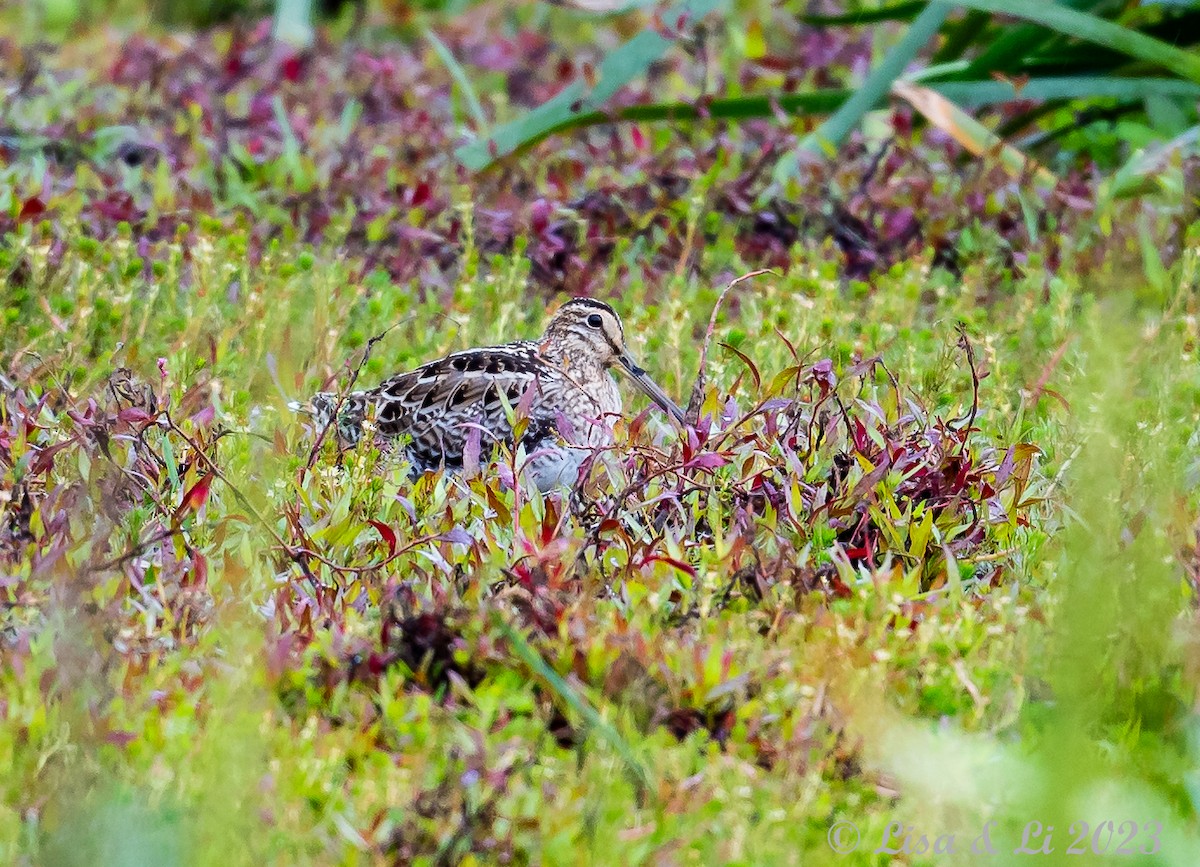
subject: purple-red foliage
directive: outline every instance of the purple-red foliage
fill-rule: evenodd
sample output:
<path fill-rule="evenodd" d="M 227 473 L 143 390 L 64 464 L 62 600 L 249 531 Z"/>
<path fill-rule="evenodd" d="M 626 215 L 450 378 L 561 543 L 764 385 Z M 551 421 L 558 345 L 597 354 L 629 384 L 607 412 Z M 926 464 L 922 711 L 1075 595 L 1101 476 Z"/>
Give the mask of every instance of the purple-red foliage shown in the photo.
<path fill-rule="evenodd" d="M 77 163 L 89 161 L 100 182 L 83 190 L 82 227 L 96 238 L 108 238 L 127 223 L 148 257 L 203 215 L 250 228 L 252 257 L 284 232 L 315 244 L 332 243 L 361 262 L 363 274 L 381 267 L 397 281 L 419 279 L 420 287 L 446 287 L 464 248 L 464 227 L 453 189 L 466 178 L 452 157 L 457 145 L 449 79 L 441 66 L 402 44 L 372 48 L 324 41 L 303 55 L 279 50 L 264 24 L 197 35 L 185 45 L 134 34 L 117 46 L 85 93 L 108 88 L 115 98 L 80 104 L 46 127 L 0 131 L 0 160 L 17 163 L 39 149 L 50 159 L 43 193 L 25 200 L 15 216 L 0 215 L 0 234 L 22 222 L 55 217 L 61 197 L 75 189 Z M 1041 204 L 1037 236 L 1030 238 L 1017 193 L 1034 194 L 996 166 L 958 165 L 958 147 L 937 132 L 915 131 L 907 114 L 896 112 L 893 138 L 879 151 L 851 140 L 834 163 L 805 163 L 798 198 L 757 204 L 778 160 L 790 158 L 796 138 L 777 123 L 763 120 L 676 128 L 677 148 L 651 149 L 638 127 L 602 127 L 539 145 L 537 158 L 522 157 L 471 180 L 476 244 L 485 253 L 506 253 L 522 238 L 534 281 L 544 291 L 594 292 L 606 277 L 617 242 L 645 238 L 651 251 L 638 265 L 650 279 L 696 263 L 688 245 L 690 200 L 699 193 L 751 267 L 789 268 L 794 244 L 833 240 L 849 278 L 864 278 L 931 247 L 939 265 L 957 271 L 959 233 L 975 222 L 993 231 L 1016 268 L 1032 253 L 1057 268 L 1072 222 L 1090 210 L 1094 187 L 1088 175 L 1073 176 Z M 573 75 L 596 62 L 559 51 L 541 34 L 520 31 L 511 40 L 464 25 L 444 38 L 466 63 L 505 74 L 511 103 L 532 106 L 554 94 Z M 758 78 L 788 70 L 786 89 L 824 85 L 867 62 L 870 44 L 849 32 L 803 31 L 795 56 L 763 58 L 739 71 L 739 87 L 768 89 Z M 16 101 L 43 95 L 35 74 L 58 75 L 48 48 L 0 41 L 0 57 L 11 61 L 0 79 Z M 310 189 L 288 188 L 267 166 L 282 159 L 292 138 L 317 179 Z M 126 182 L 128 168 L 156 172 L 162 163 L 173 180 L 173 206 L 156 207 L 146 187 Z M 683 54 L 657 66 L 644 86 L 618 95 L 621 104 L 648 100 L 667 67 L 695 78 L 694 64 Z M 93 134 L 111 126 L 135 131 L 103 154 L 95 150 Z M 234 179 L 259 202 L 253 213 L 242 200 L 225 199 Z M 733 161 L 742 171 L 700 183 L 713 166 Z M 359 115 L 346 136 L 339 127 L 354 105 Z M 21 140 L 51 142 L 25 149 Z"/>

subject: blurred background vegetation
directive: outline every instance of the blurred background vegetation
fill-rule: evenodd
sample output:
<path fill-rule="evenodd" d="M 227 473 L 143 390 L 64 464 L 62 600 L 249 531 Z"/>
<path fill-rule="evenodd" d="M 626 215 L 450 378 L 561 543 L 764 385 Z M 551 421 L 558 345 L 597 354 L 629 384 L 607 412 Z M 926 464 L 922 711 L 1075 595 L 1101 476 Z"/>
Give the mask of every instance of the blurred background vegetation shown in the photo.
<path fill-rule="evenodd" d="M 1127 146 L 1169 141 L 1176 147 L 1196 148 L 1196 96 L 1200 89 L 1200 8 L 1189 0 L 1067 0 L 1063 2 L 972 0 L 961 3 L 890 2 L 798 3 L 782 7 L 760 0 L 740 0 L 734 3 L 684 2 L 669 11 L 693 16 L 718 7 L 727 16 L 731 45 L 750 64 L 777 48 L 781 36 L 763 25 L 783 13 L 809 29 L 873 28 L 879 32 L 875 69 L 863 82 L 845 81 L 824 93 L 788 89 L 764 94 L 704 94 L 707 115 L 718 118 L 770 117 L 781 110 L 820 114 L 840 105 L 842 110 L 823 126 L 816 140 L 836 145 L 902 78 L 949 93 L 948 112 L 1007 103 L 1031 103 L 1027 109 L 1007 115 L 996 131 L 1003 139 L 1022 133 L 1024 146 L 1044 155 L 1062 151 L 1116 168 Z M 468 0 L 186 0 L 35 0 L 16 6 L 27 30 L 60 36 L 99 23 L 139 27 L 204 27 L 273 15 L 288 28 L 307 33 L 314 18 L 344 35 L 352 27 L 361 38 L 364 26 L 413 40 L 430 21 L 451 19 L 471 6 Z M 563 1 L 577 21 L 634 22 L 669 13 L 667 3 L 582 3 L 576 8 Z M 531 142 L 546 131 L 611 120 L 609 112 L 580 119 L 578 109 L 555 116 L 535 130 L 525 129 L 502 153 Z M 683 105 L 640 107 L 625 116 L 631 119 L 683 119 Z M 616 48 L 611 56 L 631 65 L 631 72 L 617 72 L 606 93 L 644 67 L 636 53 Z M 980 150 L 996 143 L 951 117 L 961 139 Z M 545 3 L 512 4 L 512 14 L 543 19 L 551 7 Z M 914 73 L 914 58 L 933 43 L 924 68 Z"/>
<path fill-rule="evenodd" d="M 666 5 L 603 13 L 541 3 L 321 4 L 283 4 L 41 0 L 4 6 L 0 295 L 0 505 L 0 858 L 21 864 L 438 863 L 978 863 L 978 859 L 832 853 L 825 837 L 834 820 L 854 821 L 873 849 L 893 821 L 970 841 L 993 818 L 998 863 L 1030 863 L 1012 852 L 1029 821 L 1056 826 L 1056 853 L 1037 862 L 1194 866 L 1200 846 L 1200 546 L 1200 345 L 1196 5 L 1182 2 L 727 4 L 674 40 Z M 701 394 L 717 425 L 785 394 L 839 437 L 864 432 L 836 457 L 826 436 L 799 461 L 756 414 L 735 451 L 718 430 L 701 447 L 717 468 L 679 496 L 686 538 L 603 530 L 604 565 L 585 531 L 545 502 L 481 483 L 412 482 L 369 449 L 303 466 L 312 440 L 282 406 L 361 367 L 364 384 L 454 349 L 539 333 L 545 307 L 571 291 L 612 299 L 647 365 L 678 396 L 691 391 L 713 305 L 731 277 L 768 266 L 720 309 Z M 945 431 L 960 432 L 978 493 L 924 524 L 900 493 L 910 478 L 869 465 L 889 430 L 908 425 L 947 486 L 964 474 L 937 460 Z M 861 503 L 876 550 L 804 497 L 826 484 Z M 641 455 L 682 461 L 675 434 L 639 422 Z M 466 528 L 473 541 L 434 541 L 379 569 L 393 546 Z M 570 581 L 577 556 L 612 578 L 602 593 Z M 1111 836 L 1085 839 L 1083 857 L 1064 854 L 1081 821 Z M 1116 857 L 1111 833 L 1133 821 L 1136 852 Z M 319 546 L 304 575 L 280 543 Z M 272 43 L 271 30 L 303 35 L 315 21 L 314 43 Z M 818 419 L 812 394 L 841 401 Z"/>

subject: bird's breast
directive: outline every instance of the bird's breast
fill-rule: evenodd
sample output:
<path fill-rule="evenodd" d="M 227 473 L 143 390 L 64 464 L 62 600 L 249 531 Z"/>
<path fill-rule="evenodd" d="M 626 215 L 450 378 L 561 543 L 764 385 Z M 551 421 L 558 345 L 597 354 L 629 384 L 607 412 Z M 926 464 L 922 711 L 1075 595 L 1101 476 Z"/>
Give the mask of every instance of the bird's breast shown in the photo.
<path fill-rule="evenodd" d="M 617 384 L 611 375 L 603 369 L 597 369 L 589 376 L 573 375 L 557 377 L 541 382 L 542 394 L 546 408 L 551 408 L 562 413 L 574 429 L 574 439 L 576 445 L 600 445 L 608 442 L 615 417 L 621 413 L 622 403 Z"/>

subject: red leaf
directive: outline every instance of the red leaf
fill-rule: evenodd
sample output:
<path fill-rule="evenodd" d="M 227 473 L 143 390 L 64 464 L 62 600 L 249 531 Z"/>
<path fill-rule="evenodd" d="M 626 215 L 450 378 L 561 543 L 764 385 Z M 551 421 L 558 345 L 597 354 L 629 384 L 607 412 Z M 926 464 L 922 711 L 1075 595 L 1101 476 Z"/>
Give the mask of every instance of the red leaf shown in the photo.
<path fill-rule="evenodd" d="M 192 574 L 191 572 L 192 585 L 199 588 L 203 588 L 207 587 L 208 565 L 207 559 L 203 554 L 198 551 L 193 551 L 191 555 L 192 559 Z"/>
<path fill-rule="evenodd" d="M 75 443 L 75 437 L 51 446 L 38 449 L 29 471 L 31 475 L 38 475 L 48 471 L 53 467 L 54 457 L 62 450 Z"/>
<path fill-rule="evenodd" d="M 120 748 L 124 748 L 137 739 L 136 733 L 130 731 L 120 730 L 115 730 L 107 733 L 104 738 L 106 742 Z"/>
<path fill-rule="evenodd" d="M 296 55 L 292 55 L 285 60 L 282 67 L 283 75 L 289 82 L 297 82 L 300 77 L 302 69 L 302 61 L 300 57 Z"/>
<path fill-rule="evenodd" d="M 695 577 L 696 571 L 694 567 L 689 564 L 668 556 L 662 555 L 651 555 L 642 560 L 640 565 L 645 566 L 655 562 L 660 562 L 668 565 L 690 576 Z"/>
<path fill-rule="evenodd" d="M 480 425 L 471 425 L 467 431 L 463 446 L 462 464 L 464 472 L 467 476 L 471 476 L 479 472 L 482 449 L 482 430 Z"/>
<path fill-rule="evenodd" d="M 196 512 L 205 505 L 209 496 L 214 474 L 208 474 L 203 477 L 184 494 L 180 507 L 176 511 L 174 518 L 178 521 L 189 512 Z"/>
<path fill-rule="evenodd" d="M 32 219 L 43 214 L 46 210 L 46 206 L 39 197 L 35 196 L 24 201 L 17 219 L 21 220 Z"/>
<path fill-rule="evenodd" d="M 536 235 L 544 234 L 549 226 L 551 211 L 551 205 L 543 198 L 539 198 L 533 202 L 531 210 L 531 227 Z"/>
<path fill-rule="evenodd" d="M 388 546 L 390 556 L 394 555 L 396 550 L 398 540 L 395 532 L 385 523 L 375 520 L 368 521 L 379 533 L 382 538 Z"/>
<path fill-rule="evenodd" d="M 826 396 L 837 384 L 837 377 L 833 369 L 833 362 L 829 359 L 822 359 L 814 364 L 807 373 L 820 387 L 822 396 Z"/>
<path fill-rule="evenodd" d="M 210 405 L 203 408 L 189 418 L 197 427 L 202 428 L 210 427 L 215 417 L 215 407 Z"/>
<path fill-rule="evenodd" d="M 687 462 L 686 468 L 691 469 L 715 469 L 725 465 L 729 462 L 727 457 L 719 453 L 713 452 L 707 452 L 696 455 L 692 460 Z"/>
<path fill-rule="evenodd" d="M 120 411 L 118 415 L 118 420 L 124 422 L 136 425 L 143 424 L 153 421 L 154 417 L 140 408 L 134 407 L 130 407 Z"/>

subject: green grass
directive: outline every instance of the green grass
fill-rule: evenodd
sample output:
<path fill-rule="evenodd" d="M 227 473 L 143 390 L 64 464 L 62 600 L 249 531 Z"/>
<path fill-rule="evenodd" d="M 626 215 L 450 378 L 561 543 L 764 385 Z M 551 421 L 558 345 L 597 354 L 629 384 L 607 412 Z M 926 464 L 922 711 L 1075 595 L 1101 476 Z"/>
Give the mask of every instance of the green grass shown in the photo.
<path fill-rule="evenodd" d="M 767 382 L 791 362 L 776 327 L 804 354 L 828 355 L 843 374 L 853 354 L 880 352 L 903 390 L 950 418 L 969 406 L 970 383 L 956 353 L 954 322 L 966 322 L 984 367 L 977 443 L 1036 443 L 1027 526 L 990 528 L 986 580 L 973 562 L 922 587 L 905 568 L 839 569 L 848 598 L 805 589 L 804 568 L 835 561 L 830 536 L 815 526 L 790 575 L 766 575 L 763 599 L 733 585 L 732 507 L 716 498 L 706 508 L 712 538 L 671 550 L 695 575 L 662 563 L 607 579 L 593 560 L 577 585 L 570 571 L 587 535 L 554 498 L 517 503 L 493 483 L 410 482 L 369 453 L 351 454 L 339 469 L 327 452 L 300 483 L 307 432 L 280 410 L 285 397 L 310 391 L 354 355 L 354 336 L 394 328 L 375 350 L 363 380 L 450 349 L 536 332 L 541 318 L 520 302 L 520 264 L 501 259 L 460 280 L 449 315 L 351 285 L 331 252 L 274 257 L 249 274 L 238 237 L 215 238 L 195 266 L 204 293 L 171 293 L 124 281 L 128 251 L 71 252 L 53 296 L 60 324 L 34 310 L 4 335 L 9 369 L 38 366 L 42 430 L 15 433 L 5 485 L 21 484 L 28 447 L 70 434 L 59 386 L 103 400 L 103 378 L 118 363 L 154 378 L 156 357 L 165 358 L 161 391 L 182 431 L 204 439 L 223 476 L 200 512 L 182 516 L 174 546 L 145 554 L 143 588 L 103 562 L 136 544 L 155 507 L 143 501 L 109 514 L 115 468 L 94 443 L 58 455 L 20 558 L 8 563 L 0 748 L 6 790 L 0 828 L 4 857 L 78 863 L 209 863 L 222 858 L 330 863 L 413 855 L 572 861 L 607 861 L 619 839 L 623 864 L 671 856 L 688 863 L 824 860 L 829 823 L 847 818 L 875 841 L 893 819 L 948 833 L 999 815 L 1006 835 L 1038 816 L 1095 820 L 1108 797 L 1138 821 L 1162 821 L 1177 864 L 1194 843 L 1192 704 L 1196 676 L 1187 661 L 1192 595 L 1177 563 L 1193 498 L 1183 473 L 1196 427 L 1195 329 L 1190 291 L 1173 272 L 1168 312 L 1126 308 L 1062 278 L 1043 306 L 1035 280 L 1013 284 L 1008 298 L 982 309 L 968 292 L 934 292 L 920 263 L 894 269 L 871 295 L 854 299 L 839 288 L 819 250 L 787 276 L 763 276 L 742 287 L 738 315 L 718 318 L 717 338 L 735 336 Z M 617 299 L 640 357 L 680 395 L 693 374 L 710 291 L 681 280 L 646 305 L 649 286 L 623 285 Z M 458 637 L 451 659 L 470 679 L 398 662 L 381 677 L 348 678 L 355 654 L 378 653 L 381 618 L 444 613 Z M 380 569 L 346 575 L 310 561 L 318 593 L 278 549 L 275 535 L 290 536 L 289 509 L 327 559 L 361 565 L 387 556 L 368 518 L 393 526 L 402 543 L 466 526 L 483 544 L 430 543 Z M 188 467 L 175 479 L 165 470 L 159 496 L 171 508 L 204 471 L 183 436 L 151 425 L 145 439 Z M 741 361 L 714 347 L 708 372 L 712 393 L 754 398 Z M 1023 400 L 1058 345 L 1069 346 L 1048 382 L 1072 404 Z M 697 723 L 723 727 L 724 749 L 702 730 L 676 741 L 665 714 L 694 708 Z M 536 599 L 504 583 L 509 571 L 536 562 L 547 572 Z M 225 438 L 184 419 L 206 394 Z M 576 746 L 559 747 L 550 732 L 554 709 L 575 727 Z M 47 564 L 57 508 L 66 512 L 65 551 Z M 706 270 L 738 267 L 719 243 L 705 251 Z M 189 548 L 207 559 L 207 582 L 189 574 Z M 236 305 L 221 288 L 236 273 L 248 279 Z M 534 666 L 508 629 L 517 628 L 544 662 Z M 320 613 L 308 623 L 294 607 L 311 595 Z M 529 635 L 531 609 L 558 626 Z M 966 756 L 993 753 L 982 779 Z M 241 489 L 267 524 L 260 526 L 230 487 Z M 760 525 L 749 546 L 777 544 Z M 128 443 L 111 443 L 117 465 L 130 456 Z M 1018 769 L 1036 783 L 1012 790 Z"/>
<path fill-rule="evenodd" d="M 1002 254 L 1011 241 L 982 220 L 963 229 L 961 278 L 935 266 L 927 248 L 862 282 L 845 278 L 835 246 L 805 237 L 788 248 L 789 268 L 739 282 L 719 310 L 704 372 L 702 414 L 765 412 L 687 444 L 656 414 L 628 423 L 579 502 L 503 484 L 499 465 L 471 479 L 409 478 L 403 466 L 366 446 L 340 456 L 327 446 L 309 463 L 312 432 L 285 404 L 357 373 L 360 385 L 455 349 L 539 334 L 547 314 L 523 235 L 502 255 L 481 250 L 469 226 L 444 287 L 391 278 L 344 244 L 351 215 L 337 215 L 326 243 L 304 244 L 281 201 L 327 182 L 308 153 L 288 151 L 226 178 L 204 163 L 185 177 L 212 196 L 210 211 L 142 257 L 132 228 L 96 241 L 81 216 L 93 182 L 83 165 L 45 223 L 23 220 L 0 246 L 0 848 L 2 864 L 479 863 L 979 864 L 969 848 L 990 821 L 995 863 L 1193 864 L 1200 802 L 1196 593 L 1200 224 L 1183 220 L 1168 244 L 1165 225 L 1192 205 L 1183 194 L 1101 207 L 1059 238 L 1060 263 L 1052 269 L 1032 241 L 1020 269 Z M 706 196 L 746 168 L 735 153 L 666 211 L 678 221 L 620 241 L 596 290 L 620 310 L 634 354 L 681 403 L 693 390 L 710 315 L 728 281 L 757 267 Z M 974 474 L 937 513 L 907 488 L 908 477 L 866 463 L 882 441 L 920 452 L 947 474 L 956 453 Z M 1137 822 L 1136 850 L 1159 838 L 1156 854 L 1067 856 L 1081 823 Z M 861 504 L 876 547 L 873 557 L 849 556 L 856 539 L 836 525 Z M 688 268 L 642 268 L 655 250 L 679 250 L 679 226 L 698 243 Z M 165 172 L 129 182 L 170 212 L 183 198 Z M 54 117 L 78 96 L 50 88 L 21 104 L 27 116 Z M 1013 855 L 1031 821 L 1054 827 L 1051 856 Z M 14 163 L 9 211 L 40 189 L 36 166 Z M 855 854 L 835 854 L 827 837 L 835 822 L 853 822 L 863 842 Z M 781 397 L 801 422 L 794 443 L 765 417 Z M 875 853 L 893 823 L 914 827 L 907 854 Z M 476 189 L 455 187 L 456 214 L 479 221 Z M 954 834 L 957 854 L 922 853 L 920 838 Z M 1055 233 L 1021 200 L 1034 235 Z"/>

